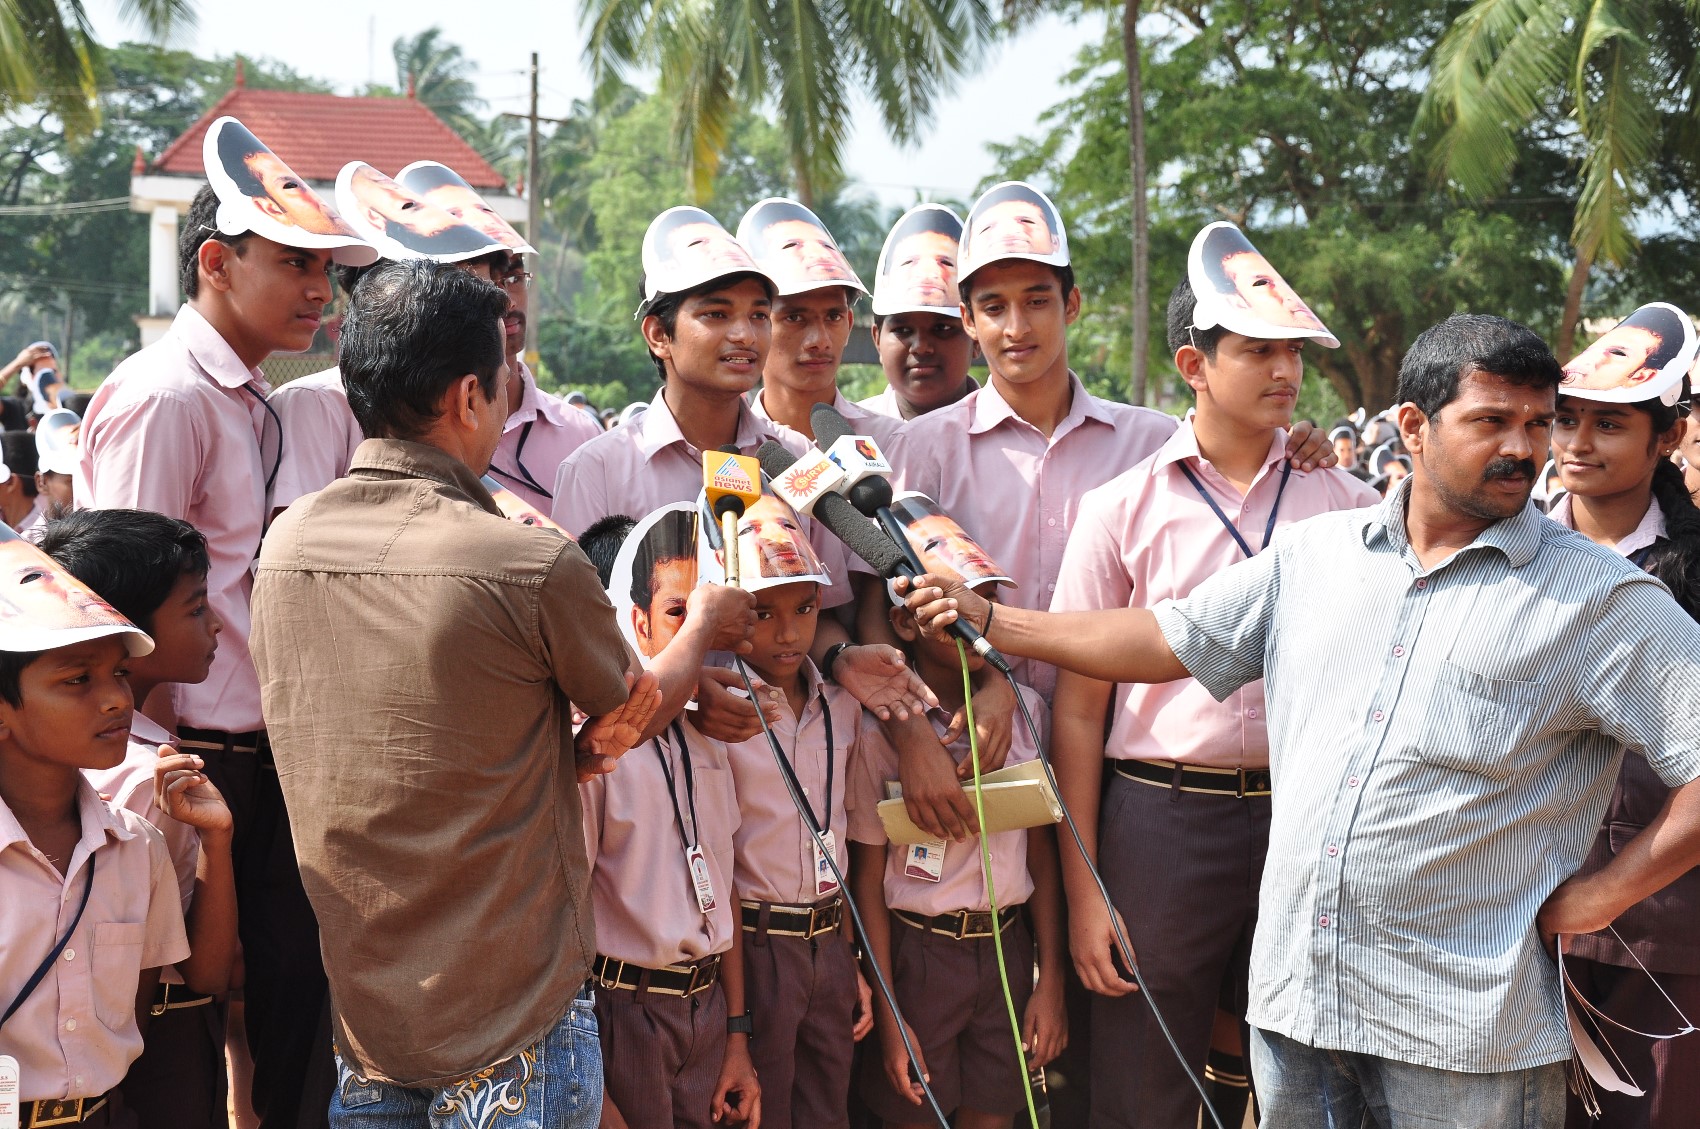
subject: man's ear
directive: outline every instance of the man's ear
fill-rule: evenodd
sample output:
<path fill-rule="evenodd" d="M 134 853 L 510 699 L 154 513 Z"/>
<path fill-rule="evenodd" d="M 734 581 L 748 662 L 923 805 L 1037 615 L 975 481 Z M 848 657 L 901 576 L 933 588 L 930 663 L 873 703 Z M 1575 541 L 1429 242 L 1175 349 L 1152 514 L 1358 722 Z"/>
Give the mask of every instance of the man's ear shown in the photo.
<path fill-rule="evenodd" d="M 965 331 L 977 347 L 980 345 L 970 303 L 962 300 L 959 304 L 960 317 Z"/>
<path fill-rule="evenodd" d="M 1206 359 L 1202 351 L 1190 343 L 1180 347 L 1174 354 L 1174 364 L 1185 382 L 1196 392 L 1204 392 L 1207 386 L 1204 374 Z"/>
<path fill-rule="evenodd" d="M 1072 325 L 1078 318 L 1081 308 L 1081 293 L 1077 285 L 1070 290 L 1065 299 L 1065 324 Z"/>
<path fill-rule="evenodd" d="M 641 322 L 640 331 L 651 353 L 664 361 L 671 359 L 672 338 L 668 335 L 660 317 L 653 315 L 646 315 Z"/>
<path fill-rule="evenodd" d="M 1431 426 L 1431 420 L 1412 402 L 1405 402 L 1397 407 L 1395 419 L 1401 438 L 1407 450 L 1414 456 L 1422 452 Z"/>
<path fill-rule="evenodd" d="M 468 373 L 457 380 L 446 395 L 449 401 L 447 414 L 462 427 L 468 430 L 476 430 L 478 426 L 478 404 L 489 403 L 477 375 Z"/>
<path fill-rule="evenodd" d="M 234 247 L 219 240 L 210 238 L 201 243 L 197 251 L 198 270 L 200 275 L 216 289 L 227 292 L 231 289 L 230 268 L 231 262 L 236 256 Z"/>
<path fill-rule="evenodd" d="M 912 612 L 905 606 L 893 606 L 888 611 L 888 618 L 894 634 L 903 642 L 914 642 L 919 636 L 916 621 Z M 880 592 L 881 598 L 885 593 Z"/>

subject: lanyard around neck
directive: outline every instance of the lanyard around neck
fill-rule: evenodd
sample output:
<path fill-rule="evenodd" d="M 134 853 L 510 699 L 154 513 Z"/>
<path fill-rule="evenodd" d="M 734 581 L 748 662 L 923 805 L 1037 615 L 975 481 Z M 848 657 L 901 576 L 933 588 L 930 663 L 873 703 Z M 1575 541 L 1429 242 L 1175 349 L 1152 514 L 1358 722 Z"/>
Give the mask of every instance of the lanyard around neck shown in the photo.
<path fill-rule="evenodd" d="M 824 814 L 817 821 L 816 825 L 823 833 L 831 830 L 831 822 L 835 750 L 831 714 L 823 690 L 817 698 L 822 711 L 826 750 L 826 776 Z M 794 767 L 783 749 L 779 747 L 779 759 L 782 769 L 789 777 L 798 794 L 803 796 L 805 791 L 796 775 Z M 800 738 L 803 728 L 800 720 L 797 731 Z M 811 805 L 810 816 L 814 817 Z"/>
<path fill-rule="evenodd" d="M 548 500 L 553 500 L 553 493 L 538 482 L 523 463 L 523 452 L 535 420 L 528 421 L 523 425 L 514 455 L 518 475 L 513 474 L 501 469 L 492 461 L 490 467 L 491 473 L 528 487 Z"/>
<path fill-rule="evenodd" d="M 1254 556 L 1255 552 L 1193 471 L 1183 460 L 1176 464 L 1202 499 L 1206 502 L 1220 523 L 1234 540 L 1247 558 Z M 1276 525 L 1283 496 L 1292 472 L 1292 462 L 1284 462 L 1280 484 L 1266 525 L 1261 548 L 1267 548 Z"/>
<path fill-rule="evenodd" d="M 691 756 L 679 723 L 676 719 L 672 724 L 671 729 L 677 744 L 690 818 L 690 830 L 687 834 L 682 812 L 679 804 L 674 774 L 665 751 L 658 737 L 652 740 L 667 786 L 682 844 L 688 851 L 695 847 L 699 840 L 697 814 L 694 802 L 694 774 Z"/>

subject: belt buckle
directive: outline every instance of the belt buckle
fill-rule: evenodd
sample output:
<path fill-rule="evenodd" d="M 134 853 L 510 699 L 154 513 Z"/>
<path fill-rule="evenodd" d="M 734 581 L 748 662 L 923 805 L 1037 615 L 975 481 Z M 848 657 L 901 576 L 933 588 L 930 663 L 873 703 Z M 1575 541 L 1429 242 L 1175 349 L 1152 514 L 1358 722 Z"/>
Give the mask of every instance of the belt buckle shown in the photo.
<path fill-rule="evenodd" d="M 968 940 L 969 924 L 971 914 L 967 911 L 961 911 L 959 916 L 957 928 L 954 934 L 954 939 L 959 940 Z"/>
<path fill-rule="evenodd" d="M 49 1102 L 37 1101 L 32 1116 L 23 1129 L 48 1129 L 46 1127 L 79 1124 L 84 1118 L 84 1103 L 86 1099 L 79 1098 L 74 1100 L 53 1100 Z M 40 1117 L 44 1105 L 54 1111 L 52 1116 L 45 1118 Z"/>
<path fill-rule="evenodd" d="M 1237 770 L 1237 779 L 1236 798 L 1243 800 L 1246 796 L 1247 791 L 1246 782 L 1247 771 L 1242 767 Z"/>
<path fill-rule="evenodd" d="M 808 912 L 808 923 L 806 931 L 806 939 L 812 939 L 821 934 L 830 931 L 832 925 L 829 918 L 832 905 L 811 905 Z"/>
<path fill-rule="evenodd" d="M 611 990 L 621 988 L 620 975 L 624 971 L 625 962 L 604 958 L 602 971 L 597 975 L 598 986 Z"/>

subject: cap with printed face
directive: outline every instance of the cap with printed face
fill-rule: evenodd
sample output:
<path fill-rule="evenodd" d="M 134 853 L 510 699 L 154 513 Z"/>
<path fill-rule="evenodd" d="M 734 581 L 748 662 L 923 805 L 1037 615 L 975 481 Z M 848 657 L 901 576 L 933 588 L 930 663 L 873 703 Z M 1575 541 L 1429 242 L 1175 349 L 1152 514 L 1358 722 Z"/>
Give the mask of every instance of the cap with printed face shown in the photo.
<path fill-rule="evenodd" d="M 1339 341 L 1235 225 L 1224 221 L 1208 225 L 1196 235 L 1188 256 L 1188 279 L 1196 297 L 1192 326 L 1199 329 L 1219 328 L 1254 339 L 1313 339 L 1327 348 L 1339 348 Z"/>
<path fill-rule="evenodd" d="M 403 168 L 395 178 L 398 183 L 425 201 L 448 212 L 458 220 L 475 228 L 515 253 L 536 254 L 536 250 L 469 185 L 461 176 L 445 165 L 432 161 L 418 161 Z"/>
<path fill-rule="evenodd" d="M 1558 391 L 1562 395 L 1601 402 L 1630 403 L 1657 399 L 1664 406 L 1674 406 L 1682 396 L 1685 378 L 1693 367 L 1700 347 L 1691 319 L 1677 306 L 1660 302 L 1641 306 L 1563 367 L 1563 379 Z"/>
<path fill-rule="evenodd" d="M 216 222 L 219 233 L 230 237 L 249 232 L 289 247 L 331 250 L 334 262 L 351 266 L 365 266 L 377 261 L 378 253 L 346 219 L 238 120 L 227 115 L 214 121 L 203 140 L 203 162 L 208 181 L 219 201 Z"/>
<path fill-rule="evenodd" d="M 428 259 L 439 262 L 454 263 L 509 249 L 499 240 L 458 219 L 445 209 L 429 202 L 364 162 L 354 161 L 341 168 L 336 183 L 336 200 L 351 225 L 388 260 Z"/>
<path fill-rule="evenodd" d="M 55 409 L 41 418 L 34 433 L 38 457 L 38 471 L 70 475 L 76 472 L 80 459 L 80 416 L 67 409 Z"/>
<path fill-rule="evenodd" d="M 986 191 L 974 204 L 964 225 L 958 255 L 959 283 L 987 264 L 1008 259 L 1028 260 L 1061 267 L 1071 264 L 1065 228 L 1054 204 L 1043 192 L 1023 182 L 1003 182 Z"/>
<path fill-rule="evenodd" d="M 656 217 L 646 231 L 642 245 L 642 262 L 644 273 L 644 300 L 639 316 L 657 296 L 688 291 L 714 280 L 736 274 L 747 273 L 769 277 L 756 263 L 742 244 L 736 239 L 711 215 L 700 208 L 681 206 L 668 209 Z"/>
<path fill-rule="evenodd" d="M 752 593 L 787 583 L 813 582 L 825 586 L 832 582 L 829 574 L 803 531 L 803 522 L 792 506 L 765 489 L 759 501 L 750 504 L 738 520 L 739 586 Z M 709 536 L 699 539 L 699 577 L 705 583 L 725 583 L 724 561 L 717 524 L 704 496 L 699 497 L 699 523 L 703 529 L 713 529 Z"/>
<path fill-rule="evenodd" d="M 610 570 L 607 593 L 623 636 L 647 668 L 684 625 L 690 594 L 698 585 L 699 558 L 698 511 L 695 503 L 681 502 L 665 505 L 639 520 L 622 542 Z"/>
<path fill-rule="evenodd" d="M 16 653 L 46 651 L 104 637 L 122 635 L 129 654 L 134 658 L 149 654 L 154 646 L 152 639 L 33 544 L 0 523 L 0 650 Z"/>
<path fill-rule="evenodd" d="M 740 222 L 736 237 L 767 276 L 774 281 L 778 295 L 794 295 L 828 287 L 848 287 L 865 294 L 866 289 L 821 220 L 806 206 L 789 199 L 767 198 L 750 207 Z"/>
<path fill-rule="evenodd" d="M 928 573 L 960 576 L 967 588 L 976 589 L 983 585 L 1006 584 L 1013 588 L 1018 586 L 979 543 L 929 497 L 916 492 L 904 492 L 895 496 L 890 509 L 903 527 L 907 540 Z M 888 593 L 897 604 L 903 602 L 896 594 L 894 585 L 888 581 Z"/>
<path fill-rule="evenodd" d="M 928 202 L 906 212 L 896 223 L 886 238 L 877 266 L 872 308 L 875 315 L 883 316 L 907 313 L 933 313 L 952 316 L 960 315 L 958 283 L 958 252 L 963 230 L 962 220 L 948 207 Z"/>

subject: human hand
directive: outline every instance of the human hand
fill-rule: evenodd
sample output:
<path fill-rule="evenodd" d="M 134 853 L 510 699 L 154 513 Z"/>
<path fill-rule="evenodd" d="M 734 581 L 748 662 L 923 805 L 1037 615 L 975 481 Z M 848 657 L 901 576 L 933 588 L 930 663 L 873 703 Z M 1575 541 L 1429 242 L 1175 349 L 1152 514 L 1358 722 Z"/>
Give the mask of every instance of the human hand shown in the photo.
<path fill-rule="evenodd" d="M 1122 925 L 1122 935 L 1127 934 L 1119 912 L 1105 906 L 1102 899 L 1095 897 L 1084 899 L 1080 905 L 1070 905 L 1068 919 L 1071 955 L 1083 984 L 1091 991 L 1105 996 L 1118 997 L 1137 991 L 1137 985 L 1121 975 L 1116 963 L 1118 947 L 1115 925 Z"/>
<path fill-rule="evenodd" d="M 861 1042 L 874 1028 L 874 1013 L 872 988 L 859 968 L 856 973 L 857 977 L 857 1005 L 854 1013 L 852 1035 L 855 1042 Z"/>
<path fill-rule="evenodd" d="M 893 1020 L 882 1023 L 881 1037 L 883 1066 L 888 1080 L 895 1091 L 917 1107 L 924 1101 L 925 1092 L 919 1082 L 913 1080 L 911 1074 L 911 1062 Z M 905 1023 L 903 1028 L 915 1053 L 922 1078 L 930 1082 L 930 1073 L 927 1068 L 923 1051 L 911 1028 Z"/>
<path fill-rule="evenodd" d="M 1067 1046 L 1068 1036 L 1063 987 L 1060 976 L 1047 976 L 1042 972 L 1024 1011 L 1023 1028 L 1023 1042 L 1030 1069 L 1042 1067 L 1056 1058 Z"/>
<path fill-rule="evenodd" d="M 204 772 L 204 761 L 200 756 L 179 752 L 173 745 L 161 745 L 159 758 L 154 765 L 155 804 L 170 817 L 196 829 L 204 839 L 232 836 L 234 824 L 233 816 L 220 792 Z"/>
<path fill-rule="evenodd" d="M 1303 419 L 1292 424 L 1288 434 L 1287 457 L 1294 469 L 1304 472 L 1336 466 L 1338 457 L 1328 439 L 1325 431 Z"/>
<path fill-rule="evenodd" d="M 626 678 L 629 689 L 627 701 L 610 713 L 590 719 L 579 731 L 575 741 L 578 782 L 583 783 L 595 775 L 612 771 L 616 760 L 639 742 L 661 704 L 662 696 L 657 676 L 650 670 L 637 676 L 627 671 Z"/>
<path fill-rule="evenodd" d="M 712 1121 L 743 1125 L 748 1129 L 760 1129 L 760 1085 L 748 1051 L 748 1035 L 732 1034 L 728 1037 L 719 1079 L 710 1106 Z"/>
<path fill-rule="evenodd" d="M 909 667 L 902 652 L 888 644 L 854 645 L 841 650 L 833 666 L 833 679 L 882 721 L 894 719 L 901 721 L 924 714 L 927 707 L 938 705 L 936 696 Z"/>
<path fill-rule="evenodd" d="M 1013 739 L 1014 714 L 1017 707 L 1015 692 L 1004 678 L 998 676 L 987 680 L 986 685 L 974 692 L 972 700 L 975 723 L 975 742 L 979 756 L 979 768 L 982 773 L 994 771 L 1005 764 Z M 955 741 L 966 729 L 967 711 L 964 707 L 953 716 L 942 742 L 947 746 Z M 974 760 L 965 757 L 957 767 L 958 778 L 964 780 L 971 779 L 974 772 Z"/>
<path fill-rule="evenodd" d="M 740 588 L 716 584 L 703 584 L 692 590 L 687 599 L 686 612 L 687 621 L 701 621 L 712 634 L 707 649 L 747 654 L 751 648 L 750 639 L 755 628 L 754 595 Z"/>
<path fill-rule="evenodd" d="M 757 714 L 758 707 L 764 712 L 770 725 L 777 724 L 782 716 L 779 705 L 769 702 L 759 706 L 744 695 L 743 683 L 737 671 L 718 667 L 705 667 L 700 674 L 696 710 L 690 712 L 693 726 L 705 737 L 730 744 L 750 739 L 762 731 Z"/>
<path fill-rule="evenodd" d="M 989 621 L 990 603 L 966 587 L 960 578 L 950 573 L 921 575 L 912 581 L 903 577 L 896 579 L 895 585 L 900 595 L 905 595 L 906 604 L 914 615 L 922 631 L 941 642 L 950 640 L 945 630 L 959 618 L 983 633 Z"/>
<path fill-rule="evenodd" d="M 1591 933 L 1605 929 L 1622 911 L 1602 895 L 1596 884 L 1587 877 L 1573 876 L 1560 884 L 1548 897 L 1537 914 L 1536 925 L 1545 948 L 1552 949 L 1555 936 Z"/>
<path fill-rule="evenodd" d="M 926 725 L 924 734 L 916 732 L 914 740 L 903 742 L 899 757 L 899 774 L 905 806 L 911 820 L 930 835 L 961 842 L 978 832 L 978 824 L 973 805 L 957 774 L 957 767 L 949 753 Z"/>

